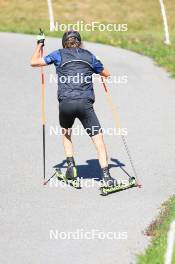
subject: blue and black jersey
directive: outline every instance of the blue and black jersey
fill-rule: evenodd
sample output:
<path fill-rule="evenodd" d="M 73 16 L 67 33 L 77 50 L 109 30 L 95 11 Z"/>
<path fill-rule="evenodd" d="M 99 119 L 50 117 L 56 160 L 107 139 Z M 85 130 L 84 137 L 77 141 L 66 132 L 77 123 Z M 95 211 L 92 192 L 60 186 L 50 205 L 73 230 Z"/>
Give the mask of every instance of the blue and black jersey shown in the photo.
<path fill-rule="evenodd" d="M 54 64 L 56 68 L 56 72 L 58 76 L 58 100 L 61 101 L 65 99 L 90 99 L 93 103 L 95 100 L 92 78 L 92 74 L 94 73 L 98 74 L 102 72 L 104 68 L 100 60 L 87 50 L 80 48 L 66 48 L 60 49 L 55 51 L 44 57 L 45 64 Z"/>

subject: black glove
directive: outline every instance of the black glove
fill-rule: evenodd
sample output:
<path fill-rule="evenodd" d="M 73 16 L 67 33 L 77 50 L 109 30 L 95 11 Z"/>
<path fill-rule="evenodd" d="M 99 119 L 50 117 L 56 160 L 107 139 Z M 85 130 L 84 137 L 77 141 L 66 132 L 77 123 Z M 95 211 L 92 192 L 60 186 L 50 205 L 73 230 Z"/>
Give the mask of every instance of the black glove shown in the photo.
<path fill-rule="evenodd" d="M 44 46 L 45 38 L 44 32 L 40 29 L 40 32 L 38 36 L 37 37 L 37 44 L 40 44 L 41 42 L 42 46 Z"/>

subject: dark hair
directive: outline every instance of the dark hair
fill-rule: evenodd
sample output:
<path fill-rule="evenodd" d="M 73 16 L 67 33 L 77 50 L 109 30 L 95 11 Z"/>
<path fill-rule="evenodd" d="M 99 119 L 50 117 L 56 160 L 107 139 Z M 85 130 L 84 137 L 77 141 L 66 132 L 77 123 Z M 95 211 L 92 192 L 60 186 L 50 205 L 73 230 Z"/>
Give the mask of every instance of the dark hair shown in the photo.
<path fill-rule="evenodd" d="M 73 37 L 70 37 L 69 39 L 65 41 L 64 46 L 64 48 L 73 48 L 80 47 L 81 46 L 81 42 L 79 42 L 77 38 Z"/>
<path fill-rule="evenodd" d="M 62 41 L 63 48 L 69 48 L 76 47 L 74 48 L 79 47 L 81 46 L 81 37 L 78 31 L 74 31 L 73 30 L 65 32 L 63 36 Z"/>

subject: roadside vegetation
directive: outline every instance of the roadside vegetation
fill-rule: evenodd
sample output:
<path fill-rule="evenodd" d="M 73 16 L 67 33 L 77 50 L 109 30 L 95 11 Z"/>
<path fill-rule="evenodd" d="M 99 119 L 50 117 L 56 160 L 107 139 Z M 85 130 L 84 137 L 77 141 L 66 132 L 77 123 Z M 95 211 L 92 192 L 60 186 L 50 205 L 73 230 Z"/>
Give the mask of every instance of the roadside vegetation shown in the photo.
<path fill-rule="evenodd" d="M 163 264 L 164 262 L 164 257 L 166 252 L 167 244 L 167 233 L 169 230 L 170 225 L 173 220 L 175 220 L 175 196 L 173 197 L 172 197 L 165 203 L 162 206 L 160 214 L 155 221 L 153 221 L 145 232 L 145 235 L 151 236 L 151 242 L 149 246 L 143 254 L 138 257 L 138 264 Z M 175 262 L 175 248 L 174 250 L 173 259 L 172 264 L 174 264 Z"/>

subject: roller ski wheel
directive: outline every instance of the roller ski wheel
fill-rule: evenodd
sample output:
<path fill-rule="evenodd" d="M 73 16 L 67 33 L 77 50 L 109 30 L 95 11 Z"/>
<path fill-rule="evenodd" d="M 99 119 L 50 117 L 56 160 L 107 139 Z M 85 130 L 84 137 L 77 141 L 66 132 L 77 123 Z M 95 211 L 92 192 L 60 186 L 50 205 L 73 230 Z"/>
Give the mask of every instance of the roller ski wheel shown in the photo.
<path fill-rule="evenodd" d="M 119 185 L 107 186 L 103 185 L 100 189 L 101 193 L 102 196 L 106 196 L 110 194 L 118 191 L 121 190 L 121 186 Z"/>
<path fill-rule="evenodd" d="M 132 187 L 136 187 L 137 186 L 137 182 L 135 178 L 136 177 L 131 177 L 129 180 L 129 186 Z"/>
<path fill-rule="evenodd" d="M 106 196 L 113 193 L 125 190 L 131 188 L 139 186 L 137 184 L 137 183 L 136 179 L 133 177 L 129 179 L 129 183 L 127 184 L 122 184 L 122 183 L 120 184 L 109 187 L 110 186 L 104 186 L 104 185 L 100 188 L 101 194 L 102 196 Z"/>
<path fill-rule="evenodd" d="M 55 170 L 56 176 L 58 180 L 62 181 L 71 186 L 77 189 L 81 189 L 80 181 L 77 177 L 77 174 L 76 167 L 73 167 L 73 171 L 72 169 L 73 175 L 70 176 L 74 176 L 72 177 L 69 176 L 71 175 L 67 173 L 67 170 L 66 173 L 67 174 L 62 173 L 60 168 Z"/>

